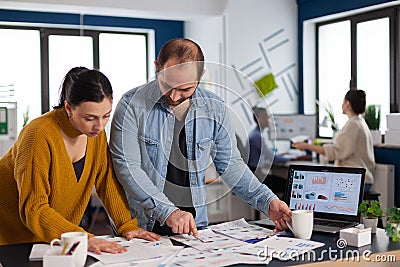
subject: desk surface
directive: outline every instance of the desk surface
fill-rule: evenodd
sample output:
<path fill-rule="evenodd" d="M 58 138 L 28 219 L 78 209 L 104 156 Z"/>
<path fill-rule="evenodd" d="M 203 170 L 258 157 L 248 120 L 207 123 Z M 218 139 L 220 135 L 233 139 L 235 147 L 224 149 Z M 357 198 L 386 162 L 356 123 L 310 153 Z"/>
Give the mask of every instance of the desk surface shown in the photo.
<path fill-rule="evenodd" d="M 336 243 L 339 238 L 339 234 L 328 234 L 314 233 L 311 240 L 326 243 L 323 247 L 316 249 L 314 255 L 310 258 L 314 258 L 318 261 L 326 261 L 355 256 L 357 250 L 361 258 L 367 250 L 374 254 L 393 251 L 397 251 L 396 254 L 399 255 L 398 250 L 400 250 L 400 243 L 395 243 L 389 240 L 383 229 L 378 229 L 376 234 L 372 234 L 372 244 L 359 248 L 349 246 L 342 249 L 338 248 Z M 36 267 L 42 266 L 42 261 L 37 261 L 35 262 L 28 259 L 32 245 L 31 242 L 27 244 L 6 245 L 0 246 L 0 261 L 4 267 L 13 267 L 17 266 Z M 289 261 L 283 262 L 275 259 L 270 262 L 269 266 L 282 266 L 306 264 L 308 263 L 315 262 L 305 257 L 305 259 L 300 258 L 298 261 Z M 85 266 L 89 266 L 97 261 L 90 257 L 89 256 Z M 265 264 L 261 264 L 259 265 L 250 265 L 253 266 L 265 266 Z M 236 266 L 249 266 L 247 265 L 233 265 Z M 396 260 L 400 260 L 398 255 Z"/>

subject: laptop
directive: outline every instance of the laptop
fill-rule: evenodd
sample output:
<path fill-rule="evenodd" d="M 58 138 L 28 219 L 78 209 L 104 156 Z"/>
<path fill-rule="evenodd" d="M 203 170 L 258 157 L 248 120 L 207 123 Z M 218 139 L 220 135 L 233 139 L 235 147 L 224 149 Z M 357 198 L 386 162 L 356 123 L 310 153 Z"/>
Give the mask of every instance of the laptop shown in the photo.
<path fill-rule="evenodd" d="M 358 207 L 363 198 L 365 172 L 365 168 L 299 165 L 290 165 L 288 171 L 288 181 L 284 200 L 291 210 L 314 210 L 314 231 L 319 232 L 336 233 L 343 229 L 351 227 L 359 224 L 360 218 Z M 267 219 L 254 222 L 257 224 L 267 226 L 273 222 Z"/>

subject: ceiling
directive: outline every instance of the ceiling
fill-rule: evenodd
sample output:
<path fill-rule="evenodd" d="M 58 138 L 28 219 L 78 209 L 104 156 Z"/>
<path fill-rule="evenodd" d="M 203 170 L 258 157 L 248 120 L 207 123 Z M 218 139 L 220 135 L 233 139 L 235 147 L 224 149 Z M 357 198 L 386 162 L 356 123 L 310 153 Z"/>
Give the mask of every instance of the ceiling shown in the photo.
<path fill-rule="evenodd" d="M 112 0 L 114 1 L 105 0 L 17 0 L 11 1 L 0 1 L 0 9 L 12 9 L 38 11 L 61 12 L 103 15 L 131 17 L 159 19 L 182 20 L 190 20 L 194 18 L 198 18 L 222 15 L 228 0 L 145 0 Z"/>

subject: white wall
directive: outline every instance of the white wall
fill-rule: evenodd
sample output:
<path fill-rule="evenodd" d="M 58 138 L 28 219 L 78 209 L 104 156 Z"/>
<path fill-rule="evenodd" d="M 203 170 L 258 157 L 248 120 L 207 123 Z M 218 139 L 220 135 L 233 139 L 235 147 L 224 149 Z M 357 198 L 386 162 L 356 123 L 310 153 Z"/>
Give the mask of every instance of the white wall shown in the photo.
<path fill-rule="evenodd" d="M 222 76 L 222 83 L 229 88 L 228 92 L 216 91 L 228 104 L 232 109 L 236 130 L 241 138 L 246 140 L 246 132 L 254 126 L 250 107 L 256 105 L 269 107 L 272 113 L 279 114 L 292 114 L 298 112 L 298 73 L 297 50 L 297 5 L 295 0 L 283 0 L 279 1 L 269 0 L 228 0 L 223 14 L 217 17 L 193 20 L 185 23 L 185 36 L 191 38 L 200 43 L 205 53 L 206 60 L 226 64 Z M 278 87 L 264 98 L 259 97 L 252 82 L 269 73 L 274 74 Z M 207 78 L 219 82 L 215 74 Z M 232 71 L 232 67 L 239 69 L 242 73 Z"/>

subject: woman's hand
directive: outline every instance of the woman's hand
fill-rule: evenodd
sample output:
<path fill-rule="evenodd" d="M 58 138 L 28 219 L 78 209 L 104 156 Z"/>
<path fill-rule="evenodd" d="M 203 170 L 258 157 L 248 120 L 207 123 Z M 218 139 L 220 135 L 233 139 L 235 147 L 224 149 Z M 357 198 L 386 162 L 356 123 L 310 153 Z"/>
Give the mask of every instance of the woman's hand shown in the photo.
<path fill-rule="evenodd" d="M 99 238 L 91 237 L 88 241 L 88 251 L 93 252 L 99 255 L 103 253 L 101 252 L 106 252 L 114 254 L 126 252 L 128 250 L 119 244 L 115 242 L 109 241 Z"/>
<path fill-rule="evenodd" d="M 139 238 L 147 240 L 152 242 L 161 240 L 161 236 L 157 234 L 144 230 L 133 230 L 135 231 L 128 232 L 126 235 L 127 240 L 131 240 L 133 238 Z"/>
<path fill-rule="evenodd" d="M 300 150 L 308 150 L 309 148 L 309 144 L 305 142 L 295 142 L 297 143 L 293 143 L 292 146 L 293 147 Z"/>

